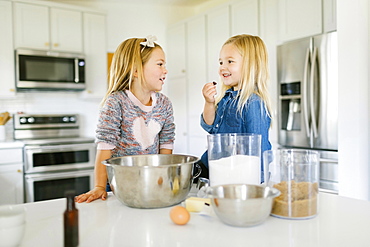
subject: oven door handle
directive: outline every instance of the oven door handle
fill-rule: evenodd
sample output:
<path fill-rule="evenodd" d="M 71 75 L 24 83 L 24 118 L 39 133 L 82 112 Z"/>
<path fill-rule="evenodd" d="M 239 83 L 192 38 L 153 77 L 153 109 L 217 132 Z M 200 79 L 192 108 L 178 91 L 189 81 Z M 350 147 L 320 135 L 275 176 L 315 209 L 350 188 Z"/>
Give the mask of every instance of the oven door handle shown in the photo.
<path fill-rule="evenodd" d="M 25 151 L 27 152 L 38 153 L 42 153 L 45 151 L 49 152 L 52 151 L 60 152 L 67 151 L 82 151 L 87 149 L 89 150 L 96 147 L 95 144 L 91 143 L 87 144 L 78 144 L 58 145 L 33 145 L 25 146 Z"/>
<path fill-rule="evenodd" d="M 27 174 L 25 175 L 25 179 L 28 181 L 45 181 L 57 178 L 57 179 L 74 178 L 84 176 L 92 176 L 93 174 L 94 169 L 87 169 L 83 170 L 78 170 L 63 172 L 43 173 Z"/>

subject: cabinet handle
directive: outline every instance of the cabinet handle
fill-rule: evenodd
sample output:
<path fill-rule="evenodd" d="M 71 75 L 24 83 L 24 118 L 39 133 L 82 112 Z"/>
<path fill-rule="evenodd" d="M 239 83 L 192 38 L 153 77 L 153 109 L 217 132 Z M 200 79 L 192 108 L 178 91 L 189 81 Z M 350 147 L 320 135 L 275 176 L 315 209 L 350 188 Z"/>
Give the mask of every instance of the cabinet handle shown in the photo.
<path fill-rule="evenodd" d="M 59 44 L 58 43 L 54 43 L 54 47 L 59 47 Z"/>
<path fill-rule="evenodd" d="M 20 173 L 23 171 L 20 169 L 18 169 L 17 172 Z"/>
<path fill-rule="evenodd" d="M 49 46 L 49 42 L 45 42 L 44 46 L 45 45 L 47 48 Z"/>
<path fill-rule="evenodd" d="M 16 89 L 12 88 L 8 90 L 11 92 L 15 92 L 15 90 Z"/>
<path fill-rule="evenodd" d="M 183 73 L 185 73 L 187 71 L 184 69 L 180 71 Z"/>

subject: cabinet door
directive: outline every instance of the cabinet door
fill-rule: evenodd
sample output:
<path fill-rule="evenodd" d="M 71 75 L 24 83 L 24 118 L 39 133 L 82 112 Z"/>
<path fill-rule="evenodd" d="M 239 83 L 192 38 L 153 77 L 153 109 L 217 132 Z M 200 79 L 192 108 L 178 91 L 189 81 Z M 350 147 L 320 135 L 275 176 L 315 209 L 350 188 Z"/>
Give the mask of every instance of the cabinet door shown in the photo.
<path fill-rule="evenodd" d="M 0 161 L 0 188 L 6 188 L 1 191 L 0 204 L 14 204 L 23 203 L 23 165 L 22 161 L 23 159 L 23 152 L 22 148 L 12 148 L 8 149 L 0 149 L 0 157 L 3 157 Z"/>
<path fill-rule="evenodd" d="M 174 112 L 174 121 L 176 126 L 175 133 L 175 140 L 173 153 L 184 154 L 188 154 L 188 147 L 187 124 L 187 97 L 188 97 L 186 89 L 186 77 L 177 77 L 167 80 L 168 96 L 172 103 Z"/>
<path fill-rule="evenodd" d="M 334 31 L 337 29 L 337 0 L 323 0 L 323 31 L 324 33 Z"/>
<path fill-rule="evenodd" d="M 205 83 L 207 83 L 207 74 L 206 69 L 207 65 L 206 50 L 206 19 L 203 14 L 192 19 L 187 22 L 187 80 L 188 78 L 187 90 L 189 94 L 187 121 L 188 128 L 189 154 L 200 157 L 207 148 L 206 142 L 207 138 L 207 132 L 203 130 L 200 124 L 200 117 L 203 110 L 204 100 L 202 93 L 202 89 Z"/>
<path fill-rule="evenodd" d="M 187 106 L 188 100 L 186 74 L 185 67 L 186 63 L 185 44 L 186 38 L 185 25 L 183 22 L 168 29 L 167 34 L 167 42 L 168 44 L 166 54 L 167 52 L 167 63 L 168 73 L 166 83 L 167 93 L 173 105 L 176 128 L 175 146 L 173 152 L 176 153 L 182 153 L 186 154 L 188 151 L 187 120 Z"/>
<path fill-rule="evenodd" d="M 167 31 L 167 43 L 168 41 L 167 53 L 172 55 L 167 58 L 167 66 L 169 73 L 168 75 L 170 78 L 182 76 L 185 76 L 186 70 L 185 71 L 186 58 L 185 43 L 186 39 L 185 35 L 185 24 L 181 23 L 171 27 Z"/>
<path fill-rule="evenodd" d="M 279 9 L 280 21 L 281 25 L 280 34 L 282 41 L 286 41 L 310 36 L 320 34 L 322 31 L 322 0 L 279 0 Z"/>
<path fill-rule="evenodd" d="M 15 97 L 14 59 L 13 44 L 12 21 L 12 13 L 11 2 L 4 1 L 0 1 L 0 32 L 2 37 L 0 39 L 0 98 L 11 97 Z"/>
<path fill-rule="evenodd" d="M 0 200 L 0 204 L 19 204 L 24 202 L 23 189 L 23 173 L 22 169 L 23 165 L 21 162 L 20 164 L 4 165 L 0 163 L 0 187 L 6 189 L 2 189 Z"/>
<path fill-rule="evenodd" d="M 259 15 L 258 0 L 241 0 L 243 1 L 238 1 L 231 4 L 230 9 L 231 7 L 231 36 L 239 34 L 244 34 L 259 35 Z"/>
<path fill-rule="evenodd" d="M 103 15 L 87 13 L 83 13 L 84 25 L 84 48 L 86 67 L 86 90 L 82 93 L 83 97 L 92 98 L 98 98 L 102 99 L 106 92 L 108 83 L 107 78 L 107 65 L 106 42 L 106 17 Z"/>
<path fill-rule="evenodd" d="M 229 16 L 229 5 L 222 5 L 222 6 L 212 10 L 207 15 L 207 47 L 208 59 L 207 63 L 208 67 L 208 78 L 207 76 L 208 81 L 215 81 L 219 82 L 218 67 L 219 69 L 219 53 L 224 42 L 230 37 Z"/>
<path fill-rule="evenodd" d="M 51 8 L 50 16 L 51 22 L 51 49 L 57 51 L 82 52 L 82 34 L 83 36 L 82 27 L 82 13 L 78 11 L 68 10 L 63 9 Z"/>
<path fill-rule="evenodd" d="M 15 41 L 15 48 L 31 48 L 35 49 L 48 50 L 50 45 L 49 38 L 49 26 L 48 7 L 44 6 L 28 4 L 20 3 L 14 3 L 14 25 L 15 35 L 14 33 Z"/>

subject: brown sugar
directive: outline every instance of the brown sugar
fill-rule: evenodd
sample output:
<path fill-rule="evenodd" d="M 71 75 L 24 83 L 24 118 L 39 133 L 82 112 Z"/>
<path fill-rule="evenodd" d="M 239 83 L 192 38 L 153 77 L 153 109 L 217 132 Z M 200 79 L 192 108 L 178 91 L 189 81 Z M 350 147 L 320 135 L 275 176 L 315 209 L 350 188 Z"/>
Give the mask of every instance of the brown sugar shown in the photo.
<path fill-rule="evenodd" d="M 316 215 L 317 211 L 317 203 L 318 187 L 318 183 L 302 182 L 296 182 L 294 180 L 290 181 L 284 181 L 280 183 L 274 185 L 275 188 L 279 189 L 281 193 L 280 196 L 276 197 L 274 203 L 272 210 L 272 214 L 274 215 L 286 217 L 308 217 Z"/>

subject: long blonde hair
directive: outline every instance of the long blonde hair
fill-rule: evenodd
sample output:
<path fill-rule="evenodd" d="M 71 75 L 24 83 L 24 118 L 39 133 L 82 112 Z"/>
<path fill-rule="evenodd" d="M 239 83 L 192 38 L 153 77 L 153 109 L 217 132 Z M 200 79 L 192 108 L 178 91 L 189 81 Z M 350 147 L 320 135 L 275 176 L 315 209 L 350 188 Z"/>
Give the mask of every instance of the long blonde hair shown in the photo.
<path fill-rule="evenodd" d="M 130 90 L 135 74 L 137 74 L 137 79 L 139 84 L 143 87 L 144 79 L 143 70 L 143 66 L 149 59 L 154 49 L 158 48 L 162 49 L 160 45 L 154 43 L 154 47 L 143 46 L 139 44 L 147 40 L 144 38 L 131 38 L 122 42 L 117 48 L 113 56 L 108 77 L 109 84 L 108 89 L 101 103 L 102 106 L 109 95 L 117 91 Z"/>
<path fill-rule="evenodd" d="M 239 89 L 238 95 L 240 98 L 237 108 L 241 112 L 250 96 L 254 93 L 260 97 L 264 103 L 269 116 L 271 119 L 271 105 L 268 90 L 269 75 L 268 62 L 268 56 L 266 46 L 260 37 L 244 34 L 238 35 L 229 38 L 223 45 L 231 44 L 235 45 L 242 57 L 243 63 L 241 77 L 239 84 L 240 91 Z M 226 91 L 232 87 L 222 84 L 221 91 L 216 98 L 216 105 L 222 99 Z"/>

